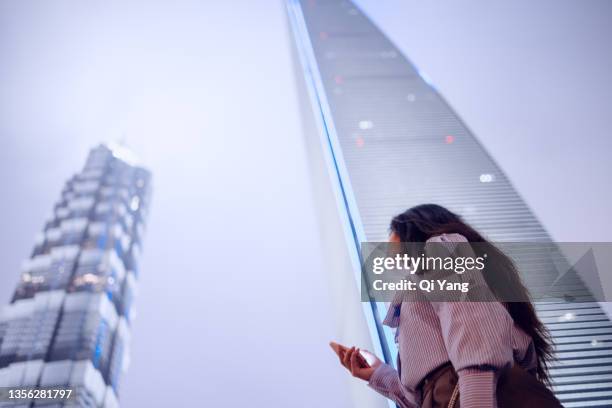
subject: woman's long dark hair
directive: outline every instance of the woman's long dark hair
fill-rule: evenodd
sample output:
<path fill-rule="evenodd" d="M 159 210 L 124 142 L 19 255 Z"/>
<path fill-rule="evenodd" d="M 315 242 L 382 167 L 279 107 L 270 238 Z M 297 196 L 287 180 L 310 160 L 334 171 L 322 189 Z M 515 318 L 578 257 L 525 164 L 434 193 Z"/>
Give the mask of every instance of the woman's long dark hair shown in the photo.
<path fill-rule="evenodd" d="M 485 279 L 492 292 L 500 298 L 509 298 L 501 296 L 500 292 L 510 288 L 517 293 L 513 294 L 512 299 L 530 299 L 528 291 L 523 284 L 513 261 L 462 220 L 461 217 L 441 206 L 433 204 L 424 204 L 409 209 L 393 218 L 390 225 L 391 231 L 397 235 L 402 242 L 424 242 L 435 235 L 456 233 L 462 235 L 470 242 L 478 242 L 487 243 L 487 250 L 495 252 L 497 262 L 494 272 L 494 278 L 485 274 Z M 523 302 L 503 302 L 514 322 L 526 333 L 532 337 L 537 357 L 537 377 L 546 384 L 550 385 L 547 362 L 553 359 L 552 341 L 549 332 L 537 316 L 533 305 L 530 300 Z"/>

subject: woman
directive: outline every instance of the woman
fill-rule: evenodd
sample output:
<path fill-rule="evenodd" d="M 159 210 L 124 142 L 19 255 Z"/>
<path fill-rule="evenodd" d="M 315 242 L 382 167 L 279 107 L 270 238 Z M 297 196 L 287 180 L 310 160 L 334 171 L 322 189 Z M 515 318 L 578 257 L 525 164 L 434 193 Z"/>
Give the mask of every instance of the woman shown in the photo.
<path fill-rule="evenodd" d="M 360 349 L 340 347 L 336 349 L 341 362 L 354 376 L 367 381 L 374 390 L 393 400 L 402 408 L 450 406 L 458 407 L 537 406 L 541 408 L 560 405 L 545 385 L 549 382 L 547 363 L 552 357 L 551 341 L 548 332 L 535 313 L 533 305 L 529 302 L 402 302 L 401 296 L 396 296 L 390 307 L 384 324 L 396 328 L 396 340 L 398 347 L 398 371 L 374 357 L 367 364 Z M 427 204 L 414 207 L 393 218 L 390 227 L 390 242 L 479 242 L 487 245 L 484 238 L 454 213 L 438 205 Z M 528 295 L 511 260 L 492 245 L 487 250 L 496 252 L 498 260 L 495 269 L 495 279 L 484 276 L 490 290 L 498 296 L 502 291 L 507 296 L 508 287 L 517 292 L 520 299 L 529 299 Z"/>

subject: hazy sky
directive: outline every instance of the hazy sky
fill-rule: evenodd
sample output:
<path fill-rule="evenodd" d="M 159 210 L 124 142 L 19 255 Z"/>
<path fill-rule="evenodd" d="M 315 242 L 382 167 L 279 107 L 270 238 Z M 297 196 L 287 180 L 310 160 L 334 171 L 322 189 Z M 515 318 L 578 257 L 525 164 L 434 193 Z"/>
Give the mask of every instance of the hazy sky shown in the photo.
<path fill-rule="evenodd" d="M 346 377 L 326 343 L 334 337 L 324 277 L 319 266 L 318 237 L 309 187 L 285 16 L 281 2 L 228 2 L 22 1 L 0 1 L 0 184 L 3 198 L 0 202 L 1 296 L 6 302 L 18 278 L 20 262 L 29 254 L 35 234 L 51 211 L 65 180 L 83 165 L 88 149 L 101 140 L 125 137 L 154 172 L 153 206 L 145 243 L 136 320 L 133 326 L 132 365 L 122 385 L 121 398 L 124 407 L 208 406 L 349 406 L 343 385 Z M 284 292 L 277 289 L 281 282 L 289 284 Z"/>
<path fill-rule="evenodd" d="M 342 373 L 325 343 L 334 335 L 320 262 L 316 225 L 303 145 L 284 9 L 281 0 L 224 2 L 216 1 L 61 1 L 7 0 L 0 2 L 0 178 L 3 199 L 0 204 L 0 299 L 8 300 L 18 277 L 20 262 L 28 256 L 34 237 L 48 216 L 65 180 L 82 166 L 88 149 L 101 140 L 125 138 L 154 172 L 153 206 L 145 243 L 136 320 L 133 327 L 132 364 L 121 388 L 123 407 L 209 406 L 349 407 Z M 610 2 L 604 1 L 507 1 L 415 2 L 393 0 L 360 0 L 360 4 L 406 53 L 429 76 L 499 162 L 557 239 L 610 239 L 610 129 L 612 114 L 611 56 L 608 41 L 612 34 Z M 282 283 L 291 284 L 285 292 L 274 290 Z"/>

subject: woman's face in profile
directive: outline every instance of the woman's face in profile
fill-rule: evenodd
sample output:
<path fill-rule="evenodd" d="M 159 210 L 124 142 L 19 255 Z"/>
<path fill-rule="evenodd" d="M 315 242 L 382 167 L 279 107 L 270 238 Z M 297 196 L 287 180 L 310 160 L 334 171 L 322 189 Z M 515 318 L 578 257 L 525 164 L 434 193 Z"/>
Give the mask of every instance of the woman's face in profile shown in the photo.
<path fill-rule="evenodd" d="M 399 236 L 394 232 L 390 232 L 392 233 L 389 236 L 389 242 L 396 243 L 402 242 Z"/>

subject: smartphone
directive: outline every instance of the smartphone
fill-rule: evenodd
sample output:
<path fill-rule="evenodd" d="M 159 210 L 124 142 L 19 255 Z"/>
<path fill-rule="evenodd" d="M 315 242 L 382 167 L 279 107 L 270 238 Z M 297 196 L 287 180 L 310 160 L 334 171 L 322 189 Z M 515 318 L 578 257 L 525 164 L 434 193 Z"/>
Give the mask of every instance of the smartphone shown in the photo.
<path fill-rule="evenodd" d="M 361 349 L 357 357 L 357 362 L 361 368 L 367 368 L 371 366 L 368 360 L 370 356 L 369 352 L 362 350 Z M 338 343 L 331 341 L 330 346 L 339 357 L 343 358 L 345 353 L 349 350 L 349 348 Z"/>

